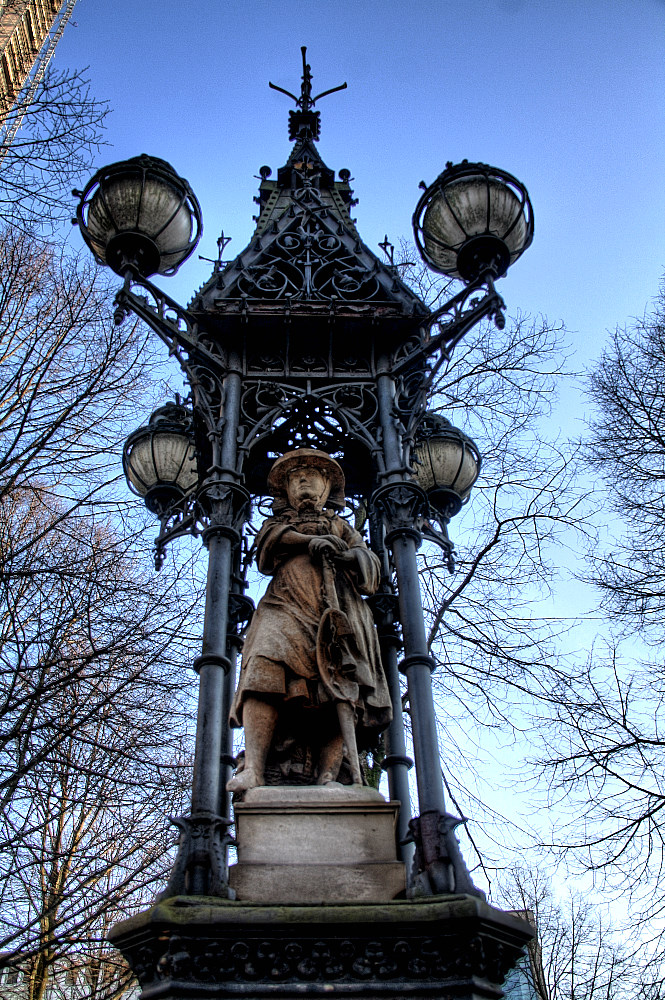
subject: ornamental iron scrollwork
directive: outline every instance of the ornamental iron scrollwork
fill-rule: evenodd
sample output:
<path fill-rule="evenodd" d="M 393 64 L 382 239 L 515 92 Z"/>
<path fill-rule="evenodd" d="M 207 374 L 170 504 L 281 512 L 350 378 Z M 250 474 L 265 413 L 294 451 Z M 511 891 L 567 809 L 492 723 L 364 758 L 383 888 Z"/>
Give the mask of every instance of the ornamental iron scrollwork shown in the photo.
<path fill-rule="evenodd" d="M 374 383 L 369 382 L 326 385 L 315 389 L 274 382 L 253 381 L 246 383 L 241 402 L 241 425 L 248 429 L 244 435 L 242 447 L 247 450 L 258 440 L 286 420 L 290 420 L 296 434 L 298 426 L 303 429 L 299 432 L 310 440 L 320 439 L 322 448 L 326 444 L 339 447 L 342 442 L 341 436 L 351 435 L 371 450 L 377 449 L 378 423 L 378 402 Z"/>
<path fill-rule="evenodd" d="M 160 517 L 160 531 L 154 542 L 154 564 L 157 571 L 161 570 L 165 560 L 168 545 L 177 538 L 189 535 L 196 537 L 200 534 L 200 526 L 196 514 L 196 498 L 193 491 L 176 505 Z"/>
<path fill-rule="evenodd" d="M 277 302 L 289 308 L 298 303 L 356 305 L 380 303 L 390 306 L 394 315 L 411 316 L 426 315 L 426 308 L 414 292 L 399 279 L 394 268 L 384 264 L 361 243 L 345 203 L 333 181 L 334 174 L 315 156 L 302 148 L 299 160 L 290 162 L 291 186 L 280 184 L 278 197 L 269 199 L 268 215 L 262 210 L 259 230 L 246 250 L 222 271 L 218 271 L 194 300 L 196 308 L 226 311 L 233 302 L 232 310 L 242 303 Z"/>
<path fill-rule="evenodd" d="M 396 379 L 395 409 L 400 421 L 408 430 L 411 437 L 426 408 L 427 398 L 426 385 L 428 373 L 427 369 L 420 368 L 408 371 Z"/>
<path fill-rule="evenodd" d="M 262 252 L 258 261 L 244 267 L 236 280 L 237 295 L 261 299 L 319 300 L 366 301 L 384 298 L 380 284 L 374 272 L 336 235 L 315 216 L 310 203 L 301 206 L 302 213 L 285 232 L 280 233 Z"/>
<path fill-rule="evenodd" d="M 223 416 L 224 392 L 221 374 L 197 359 L 193 359 L 187 366 L 187 374 L 192 390 L 192 395 L 197 414 L 203 416 L 205 425 L 205 430 L 208 435 L 214 435 L 219 433 L 223 424 Z"/>
<path fill-rule="evenodd" d="M 160 531 L 155 540 L 155 567 L 158 571 L 163 566 L 168 545 L 176 539 L 188 535 L 195 537 L 202 536 L 205 543 L 211 534 L 225 534 L 236 545 L 240 543 L 242 525 L 248 519 L 250 510 L 250 499 L 246 489 L 236 484 L 214 480 L 203 484 L 197 492 L 193 490 L 160 517 Z"/>
<path fill-rule="evenodd" d="M 485 275 L 466 286 L 441 307 L 420 321 L 424 329 L 420 338 L 413 338 L 400 348 L 400 357 L 396 360 L 394 371 L 398 374 L 422 359 L 440 351 L 435 370 L 450 359 L 455 347 L 469 331 L 485 317 L 491 318 L 499 331 L 505 328 L 505 303 L 501 296 L 497 293 L 491 276 Z M 439 331 L 432 336 L 431 329 L 435 324 Z"/>
<path fill-rule="evenodd" d="M 375 468 L 383 469 L 377 425 L 378 404 L 373 384 L 328 385 L 314 392 L 283 383 L 249 383 L 241 401 L 241 429 L 246 428 L 239 451 L 246 483 L 251 493 L 264 494 L 267 473 L 276 456 L 297 447 L 314 447 L 340 459 L 345 467 L 348 497 L 366 496 L 371 488 Z"/>
<path fill-rule="evenodd" d="M 249 373 L 282 374 L 285 372 L 287 364 L 286 353 L 265 352 L 265 350 L 260 353 L 250 354 L 247 363 L 247 368 Z"/>
<path fill-rule="evenodd" d="M 311 337 L 301 336 L 300 342 L 294 342 L 286 327 L 282 327 L 279 335 L 271 336 L 269 347 L 264 341 L 256 348 L 253 342 L 247 344 L 246 372 L 250 376 L 282 376 L 282 378 L 308 376 L 319 379 L 323 377 L 334 379 L 351 378 L 364 381 L 373 374 L 370 342 L 359 340 L 352 345 L 342 337 L 328 344 L 328 353 L 313 353 Z"/>
<path fill-rule="evenodd" d="M 128 268 L 123 286 L 116 295 L 114 318 L 116 325 L 121 325 L 132 312 L 146 322 L 170 348 L 171 353 L 177 353 L 178 347 L 184 347 L 187 351 L 195 346 L 198 338 L 196 326 L 190 313 L 169 296 L 147 279 L 140 276 Z M 134 283 L 141 289 L 141 293 L 137 293 L 131 288 Z"/>
<path fill-rule="evenodd" d="M 402 366 L 400 362 L 419 357 L 423 343 L 423 330 L 418 330 L 409 337 L 405 338 L 398 346 L 393 354 L 393 365 L 401 370 Z"/>

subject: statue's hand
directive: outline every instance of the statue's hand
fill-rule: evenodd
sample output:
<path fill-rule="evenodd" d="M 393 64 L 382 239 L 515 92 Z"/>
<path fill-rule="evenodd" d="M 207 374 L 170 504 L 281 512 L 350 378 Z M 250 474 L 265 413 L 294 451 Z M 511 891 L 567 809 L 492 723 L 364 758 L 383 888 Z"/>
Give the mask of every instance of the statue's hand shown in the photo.
<path fill-rule="evenodd" d="M 347 549 L 347 550 L 334 554 L 334 560 L 336 564 L 351 565 L 357 564 L 357 553 L 352 549 Z"/>
<path fill-rule="evenodd" d="M 322 560 L 326 553 L 334 556 L 345 551 L 348 547 L 346 542 L 342 539 L 332 535 L 326 535 L 322 536 L 316 536 L 311 539 L 308 547 L 310 555 L 315 559 Z"/>

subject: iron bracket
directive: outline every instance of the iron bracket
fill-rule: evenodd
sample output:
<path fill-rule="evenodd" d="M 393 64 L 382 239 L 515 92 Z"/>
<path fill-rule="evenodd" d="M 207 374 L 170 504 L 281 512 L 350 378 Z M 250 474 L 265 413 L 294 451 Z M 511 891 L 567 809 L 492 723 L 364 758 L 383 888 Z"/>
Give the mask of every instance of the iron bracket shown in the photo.
<path fill-rule="evenodd" d="M 419 525 L 419 530 L 425 539 L 434 543 L 440 548 L 446 557 L 446 566 L 450 574 L 455 572 L 456 565 L 455 558 L 455 549 L 454 544 L 448 535 L 446 523 L 442 524 L 443 530 L 438 532 L 432 525 L 430 521 L 423 519 Z"/>
<path fill-rule="evenodd" d="M 491 275 L 485 275 L 468 285 L 442 306 L 423 319 L 418 318 L 418 326 L 428 331 L 437 322 L 439 327 L 439 333 L 423 341 L 406 356 L 397 361 L 391 373 L 396 376 L 413 367 L 414 362 L 423 360 L 441 348 L 444 359 L 449 360 L 455 347 L 466 334 L 486 316 L 491 317 L 499 330 L 505 327 L 505 303 L 494 287 L 494 281 Z M 473 297 L 482 290 L 486 292 L 481 298 Z M 447 321 L 441 321 L 447 316 Z"/>

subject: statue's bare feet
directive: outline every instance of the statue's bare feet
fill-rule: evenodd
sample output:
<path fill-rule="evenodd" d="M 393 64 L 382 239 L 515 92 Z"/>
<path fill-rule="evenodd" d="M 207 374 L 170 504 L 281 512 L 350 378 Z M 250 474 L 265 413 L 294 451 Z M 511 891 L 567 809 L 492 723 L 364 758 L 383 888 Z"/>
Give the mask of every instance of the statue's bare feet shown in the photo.
<path fill-rule="evenodd" d="M 235 793 L 247 791 L 252 788 L 257 787 L 263 784 L 263 776 L 251 769 L 244 769 L 227 782 L 226 789 L 228 792 Z"/>

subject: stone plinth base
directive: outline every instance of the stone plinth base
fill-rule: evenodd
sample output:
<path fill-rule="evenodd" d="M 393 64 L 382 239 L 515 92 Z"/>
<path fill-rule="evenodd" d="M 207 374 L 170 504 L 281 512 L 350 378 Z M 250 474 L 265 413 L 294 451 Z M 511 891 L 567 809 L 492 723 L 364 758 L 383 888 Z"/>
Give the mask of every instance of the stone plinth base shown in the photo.
<path fill-rule="evenodd" d="M 304 903 L 381 902 L 391 900 L 405 892 L 405 866 L 398 862 L 380 864 L 346 865 L 265 865 L 257 864 L 232 866 L 229 871 L 229 883 L 234 890 L 238 900 L 260 903 L 284 903 L 291 902 Z"/>
<path fill-rule="evenodd" d="M 517 961 L 533 933 L 528 924 L 471 896 L 451 896 L 377 904 L 310 906 L 261 906 L 210 898 L 175 897 L 113 927 L 110 940 L 122 951 L 142 986 L 142 1000 L 196 1000 L 237 997 L 295 1000 L 307 997 L 342 996 L 350 1000 L 370 997 L 394 1000 L 417 996 L 431 1000 L 501 1000 L 501 983 Z"/>
<path fill-rule="evenodd" d="M 405 867 L 396 860 L 395 831 L 399 803 L 387 802 L 380 793 L 366 787 L 329 785 L 324 787 L 259 787 L 247 792 L 244 801 L 235 806 L 238 864 L 230 868 L 229 881 L 239 900 L 260 903 L 285 903 L 386 902 L 405 892 Z"/>

